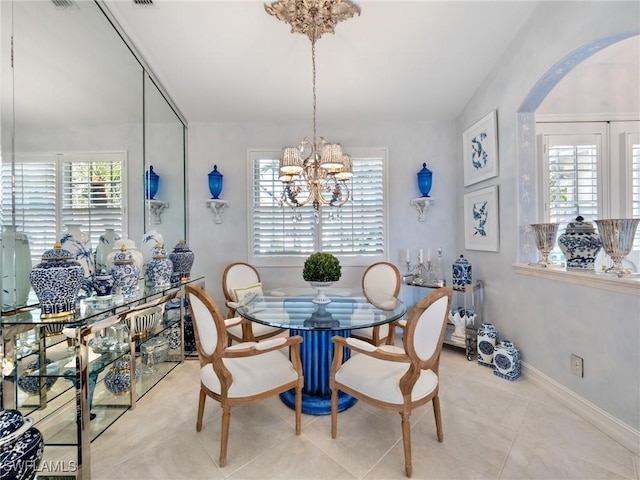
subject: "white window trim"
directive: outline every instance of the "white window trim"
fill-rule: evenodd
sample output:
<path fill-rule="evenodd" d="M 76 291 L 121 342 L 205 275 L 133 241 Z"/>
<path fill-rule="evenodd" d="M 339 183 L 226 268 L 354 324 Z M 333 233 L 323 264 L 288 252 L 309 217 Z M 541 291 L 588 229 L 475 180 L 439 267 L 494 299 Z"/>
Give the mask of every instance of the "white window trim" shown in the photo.
<path fill-rule="evenodd" d="M 252 249 L 253 227 L 251 210 L 253 203 L 253 163 L 256 158 L 266 153 L 271 154 L 277 159 L 281 153 L 281 149 L 264 148 L 266 149 L 247 149 L 247 156 L 247 221 L 248 240 L 247 249 L 248 262 L 257 267 L 300 267 L 309 254 L 269 256 L 265 255 L 255 256 Z M 388 261 L 389 256 L 388 231 L 388 211 L 389 205 L 388 196 L 389 192 L 388 185 L 388 149 L 383 147 L 359 148 L 349 148 L 343 147 L 344 152 L 350 154 L 352 157 L 378 155 L 383 158 L 383 171 L 384 217 L 383 221 L 384 229 L 383 238 L 384 254 L 363 256 L 355 254 L 342 254 L 338 255 L 342 267 L 366 266 L 378 261 Z"/>

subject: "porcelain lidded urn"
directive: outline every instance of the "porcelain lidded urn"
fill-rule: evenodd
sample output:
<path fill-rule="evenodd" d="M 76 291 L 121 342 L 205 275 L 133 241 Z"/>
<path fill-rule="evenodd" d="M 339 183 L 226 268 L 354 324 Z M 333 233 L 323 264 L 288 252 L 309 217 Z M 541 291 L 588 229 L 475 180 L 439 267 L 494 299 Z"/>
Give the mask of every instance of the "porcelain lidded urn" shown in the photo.
<path fill-rule="evenodd" d="M 56 242 L 53 249 L 45 252 L 42 256 L 42 262 L 34 267 L 30 274 L 30 282 L 39 300 L 41 311 L 41 318 L 46 319 L 65 319 L 70 318 L 74 315 L 76 302 L 84 277 L 84 270 L 81 264 L 73 259 L 73 254 L 67 250 L 63 249 L 60 242 Z"/>
<path fill-rule="evenodd" d="M 136 295 L 137 288 L 140 271 L 132 255 L 123 243 L 118 253 L 114 256 L 111 271 L 114 281 L 113 291 L 117 294 L 122 294 L 124 298 L 132 297 Z"/>
<path fill-rule="evenodd" d="M 173 262 L 169 259 L 166 251 L 161 242 L 152 249 L 152 260 L 148 263 L 146 276 L 150 281 L 150 286 L 157 287 L 165 287 L 171 285 L 171 277 L 173 273 Z"/>
<path fill-rule="evenodd" d="M 190 249 L 185 240 L 180 240 L 175 246 L 169 257 L 173 264 L 173 272 L 171 278 L 171 283 L 177 283 L 184 279 L 190 278 L 190 273 L 194 260 L 194 254 Z"/>
<path fill-rule="evenodd" d="M 584 220 L 583 216 L 577 216 L 574 222 L 569 222 L 564 233 L 559 236 L 558 240 L 558 244 L 566 259 L 566 266 L 567 270 L 594 270 L 594 264 L 596 257 L 602 246 L 601 240 L 592 223 Z"/>
<path fill-rule="evenodd" d="M 457 290 L 464 290 L 466 286 L 472 284 L 472 267 L 469 261 L 462 255 L 454 263 L 452 267 L 453 273 L 453 288 Z"/>
<path fill-rule="evenodd" d="M 496 346 L 494 354 L 494 375 L 512 381 L 518 378 L 521 372 L 520 363 L 520 353 L 513 343 L 507 340 L 503 340 Z"/>

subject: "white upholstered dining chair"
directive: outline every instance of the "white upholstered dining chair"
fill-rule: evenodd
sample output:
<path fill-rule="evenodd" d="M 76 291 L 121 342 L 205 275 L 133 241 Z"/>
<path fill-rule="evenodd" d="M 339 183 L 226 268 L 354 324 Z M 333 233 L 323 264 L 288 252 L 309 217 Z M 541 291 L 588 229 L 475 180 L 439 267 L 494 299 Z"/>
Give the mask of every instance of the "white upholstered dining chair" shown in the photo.
<path fill-rule="evenodd" d="M 401 278 L 400 273 L 396 266 L 388 262 L 378 262 L 369 266 L 365 271 L 362 277 L 362 287 L 363 293 L 370 302 L 383 310 L 391 297 L 397 298 L 401 285 Z M 377 346 L 384 344 L 393 344 L 395 337 L 395 323 L 359 329 L 355 329 L 351 331 L 351 337 L 357 338 Z M 392 303 L 391 308 L 395 307 L 395 302 Z"/>
<path fill-rule="evenodd" d="M 262 295 L 262 285 L 259 273 L 252 265 L 242 262 L 235 262 L 228 265 L 223 272 L 222 279 L 222 287 L 226 305 L 228 309 L 227 318 L 232 318 L 236 317 L 236 311 L 234 305 L 242 300 L 247 293 Z M 231 325 L 227 330 L 230 345 L 232 341 L 238 342 L 258 341 L 270 338 L 287 331 L 281 328 L 251 322 L 243 318 L 239 323 Z"/>
<path fill-rule="evenodd" d="M 201 432 L 205 401 L 208 396 L 219 402 L 222 408 L 222 421 L 219 464 L 222 468 L 226 463 L 231 410 L 235 406 L 259 401 L 271 396 L 293 389 L 295 390 L 295 431 L 298 436 L 301 432 L 301 422 L 303 375 L 300 354 L 301 336 L 279 337 L 261 342 L 246 342 L 228 346 L 226 324 L 236 322 L 240 319 L 233 318 L 225 321 L 214 300 L 203 290 L 190 284 L 186 286 L 187 299 L 191 310 L 197 350 L 200 363 L 200 390 L 197 417 L 196 430 Z M 280 349 L 290 347 L 290 359 L 281 353 Z"/>
<path fill-rule="evenodd" d="M 433 406 L 438 442 L 444 441 L 439 396 L 439 363 L 452 297 L 452 288 L 440 288 L 425 297 L 413 308 L 407 321 L 403 338 L 403 348 L 391 345 L 375 346 L 355 338 L 333 337 L 334 349 L 330 386 L 332 392 L 331 419 L 331 436 L 337 438 L 338 391 L 342 391 L 358 399 L 377 407 L 398 412 L 401 417 L 401 423 L 405 463 L 405 472 L 408 477 L 412 476 L 410 416 L 413 409 L 431 401 Z M 345 346 L 356 353 L 343 363 L 343 351 Z"/>

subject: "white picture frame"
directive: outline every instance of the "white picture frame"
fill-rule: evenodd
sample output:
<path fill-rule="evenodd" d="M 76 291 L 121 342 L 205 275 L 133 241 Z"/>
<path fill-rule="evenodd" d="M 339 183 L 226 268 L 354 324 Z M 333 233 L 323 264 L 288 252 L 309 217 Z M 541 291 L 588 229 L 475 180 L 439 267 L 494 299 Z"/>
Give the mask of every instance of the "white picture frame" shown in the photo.
<path fill-rule="evenodd" d="M 494 177 L 498 175 L 498 149 L 497 126 L 497 111 L 493 110 L 469 128 L 463 134 L 463 155 L 464 177 L 464 186 L 468 186 Z"/>
<path fill-rule="evenodd" d="M 499 209 L 498 186 L 494 185 L 464 195 L 464 218 L 465 248 L 469 250 L 499 251 Z"/>

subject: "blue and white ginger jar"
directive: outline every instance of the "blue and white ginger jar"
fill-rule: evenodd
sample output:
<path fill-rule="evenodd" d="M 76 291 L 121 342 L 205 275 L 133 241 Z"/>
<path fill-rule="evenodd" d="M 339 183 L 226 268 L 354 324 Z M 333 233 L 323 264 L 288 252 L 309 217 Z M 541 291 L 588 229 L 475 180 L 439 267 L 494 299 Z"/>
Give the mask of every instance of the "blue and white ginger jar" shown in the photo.
<path fill-rule="evenodd" d="M 477 356 L 478 364 L 486 367 L 494 368 L 494 352 L 497 341 L 497 331 L 494 325 L 487 323 L 483 323 L 477 333 Z"/>
<path fill-rule="evenodd" d="M 80 263 L 74 260 L 72 254 L 68 251 L 62 248 L 58 241 L 52 250 L 48 250 L 42 256 L 42 262 L 34 267 L 30 274 L 30 282 L 39 300 L 41 311 L 41 318 L 70 318 L 74 315 L 77 298 L 84 279 L 84 271 Z"/>
<path fill-rule="evenodd" d="M 5 480 L 30 480 L 35 478 L 43 456 L 44 446 L 44 440 L 40 431 L 33 426 L 33 420 L 23 417 L 18 410 L 0 410 L 0 479 Z"/>
<path fill-rule="evenodd" d="M 175 246 L 169 257 L 173 264 L 173 272 L 171 278 L 171 283 L 178 283 L 183 279 L 187 279 L 190 277 L 190 273 L 194 260 L 194 253 L 190 250 L 188 245 L 185 240 L 180 240 Z"/>
<path fill-rule="evenodd" d="M 103 268 L 95 277 L 94 282 L 94 289 L 97 296 L 102 297 L 106 297 L 111 295 L 114 284 L 114 279 L 112 275 Z"/>
<path fill-rule="evenodd" d="M 138 283 L 140 272 L 139 268 L 136 264 L 133 257 L 123 243 L 119 252 L 114 255 L 113 260 L 113 265 L 111 269 L 111 274 L 114 280 L 113 292 L 127 298 L 136 296 Z"/>
<path fill-rule="evenodd" d="M 583 216 L 577 216 L 574 222 L 569 222 L 564 233 L 559 236 L 558 240 L 558 244 L 566 259 L 566 266 L 567 270 L 594 270 L 594 263 L 597 255 L 602 247 L 602 243 L 599 235 L 595 230 L 592 223 L 584 220 Z"/>
<path fill-rule="evenodd" d="M 45 391 L 49 391 L 56 382 L 59 374 L 59 370 L 58 365 L 48 358 L 45 361 L 46 367 L 45 372 L 41 372 L 39 358 L 27 364 L 24 369 L 23 374 L 18 377 L 17 384 L 20 389 L 29 395 L 38 395 L 40 392 L 40 386 L 41 378 L 44 385 Z"/>
<path fill-rule="evenodd" d="M 469 261 L 462 255 L 454 263 L 452 267 L 453 277 L 453 288 L 457 290 L 464 290 L 466 286 L 472 284 L 472 267 Z"/>
<path fill-rule="evenodd" d="M 162 243 L 159 243 L 153 250 L 152 260 L 147 265 L 147 276 L 152 287 L 166 287 L 171 285 L 171 279 L 173 272 L 173 262 L 169 259 L 166 251 L 164 248 Z"/>
<path fill-rule="evenodd" d="M 131 377 L 130 373 L 131 365 L 131 360 L 130 355 L 127 354 L 114 362 L 105 377 L 104 382 L 106 389 L 115 395 L 121 395 L 129 392 L 131 385 Z M 140 376 L 140 368 L 136 365 L 135 372 L 135 379 L 137 380 Z"/>
<path fill-rule="evenodd" d="M 494 375 L 512 381 L 518 378 L 521 374 L 520 363 L 520 353 L 515 347 L 513 343 L 507 340 L 502 340 L 496 347 L 494 354 L 494 367 L 495 365 Z"/>

